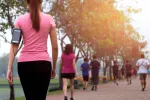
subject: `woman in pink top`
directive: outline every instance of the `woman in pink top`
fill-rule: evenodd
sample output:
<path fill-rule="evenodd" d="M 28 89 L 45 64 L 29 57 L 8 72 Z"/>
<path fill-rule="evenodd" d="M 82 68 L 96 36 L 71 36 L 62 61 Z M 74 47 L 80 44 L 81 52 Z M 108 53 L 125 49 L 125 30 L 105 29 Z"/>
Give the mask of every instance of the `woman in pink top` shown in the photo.
<path fill-rule="evenodd" d="M 67 44 L 65 48 L 64 52 L 61 57 L 60 65 L 61 69 L 60 67 L 61 71 L 61 77 L 63 80 L 63 86 L 64 96 L 64 100 L 68 100 L 67 95 L 67 89 L 68 83 L 68 79 L 70 80 L 70 84 L 71 96 L 70 100 L 74 100 L 73 97 L 74 83 L 74 78 L 76 75 L 76 69 L 75 58 L 76 58 L 74 53 L 73 52 L 73 48 L 71 44 Z"/>
<path fill-rule="evenodd" d="M 56 31 L 55 24 L 53 19 L 52 16 L 45 14 L 40 11 L 41 7 L 42 0 L 26 0 L 28 5 L 29 11 L 27 14 L 20 16 L 17 20 L 15 24 L 15 28 L 18 28 L 22 30 L 23 45 L 24 45 L 18 60 L 18 72 L 23 89 L 26 99 L 27 100 L 45 100 L 46 98 L 47 90 L 49 85 L 50 79 L 55 77 L 56 62 L 58 53 L 58 48 L 57 44 Z M 7 79 L 9 83 L 9 84 L 13 84 L 12 81 L 13 76 L 12 75 L 12 66 L 14 59 L 14 54 L 16 54 L 18 47 L 19 46 L 15 44 L 11 44 L 9 58 L 7 75 Z M 47 51 L 47 40 L 49 35 L 50 37 L 51 42 L 52 46 L 52 49 L 53 67 L 51 67 L 51 61 Z M 52 72 L 52 77 L 51 75 Z"/>

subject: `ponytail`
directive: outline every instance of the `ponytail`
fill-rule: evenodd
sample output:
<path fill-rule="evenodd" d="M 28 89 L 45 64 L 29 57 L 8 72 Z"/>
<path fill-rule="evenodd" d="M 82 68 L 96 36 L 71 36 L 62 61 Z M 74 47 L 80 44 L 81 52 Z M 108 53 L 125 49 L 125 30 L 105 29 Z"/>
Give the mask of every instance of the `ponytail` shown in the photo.
<path fill-rule="evenodd" d="M 30 16 L 32 23 L 32 27 L 38 32 L 40 29 L 40 19 L 39 8 L 42 2 L 41 0 L 27 0 L 28 5 L 29 3 L 30 9 Z"/>

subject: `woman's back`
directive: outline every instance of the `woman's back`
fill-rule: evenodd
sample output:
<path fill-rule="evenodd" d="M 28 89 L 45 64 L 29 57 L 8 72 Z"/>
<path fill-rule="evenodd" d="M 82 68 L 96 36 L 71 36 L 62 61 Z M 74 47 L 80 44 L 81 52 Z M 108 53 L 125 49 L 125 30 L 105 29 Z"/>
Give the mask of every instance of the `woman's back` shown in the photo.
<path fill-rule="evenodd" d="M 37 32 L 32 28 L 32 24 L 30 16 L 30 13 L 28 13 L 22 16 L 20 16 L 16 22 L 16 26 L 17 26 L 22 29 L 23 35 L 22 33 L 23 37 L 24 46 L 21 52 L 21 54 L 19 58 L 19 62 L 27 61 L 44 60 L 50 61 L 49 54 L 48 56 L 47 49 L 47 41 L 50 29 L 55 26 L 55 24 L 53 18 L 50 16 L 41 12 L 40 13 L 40 30 Z"/>
<path fill-rule="evenodd" d="M 75 59 L 75 55 L 72 53 L 73 54 L 68 54 L 68 55 L 64 53 L 63 53 L 61 58 L 62 60 L 63 65 L 62 69 L 62 73 L 75 73 L 74 67 L 73 64 L 73 60 Z"/>

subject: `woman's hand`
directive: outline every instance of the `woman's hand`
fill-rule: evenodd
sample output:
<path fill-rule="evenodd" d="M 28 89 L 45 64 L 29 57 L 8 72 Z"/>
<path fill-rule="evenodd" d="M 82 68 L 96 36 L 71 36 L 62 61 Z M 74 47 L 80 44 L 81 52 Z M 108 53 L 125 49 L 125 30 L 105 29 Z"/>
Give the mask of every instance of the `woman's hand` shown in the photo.
<path fill-rule="evenodd" d="M 12 85 L 13 83 L 13 79 L 12 70 L 8 69 L 7 72 L 7 79 L 9 84 Z"/>
<path fill-rule="evenodd" d="M 56 71 L 54 70 L 52 70 L 51 77 L 51 79 L 54 79 L 56 75 Z"/>
<path fill-rule="evenodd" d="M 77 77 L 78 73 L 77 75 L 77 71 L 75 74 L 75 77 Z"/>

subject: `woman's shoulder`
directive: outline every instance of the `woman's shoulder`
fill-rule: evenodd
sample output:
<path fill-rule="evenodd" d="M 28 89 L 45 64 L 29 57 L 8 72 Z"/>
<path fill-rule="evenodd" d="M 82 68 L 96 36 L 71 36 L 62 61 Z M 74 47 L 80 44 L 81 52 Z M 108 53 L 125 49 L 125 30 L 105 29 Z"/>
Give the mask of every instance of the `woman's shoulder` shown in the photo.
<path fill-rule="evenodd" d="M 74 55 L 76 54 L 72 53 L 69 55 L 76 56 Z"/>
<path fill-rule="evenodd" d="M 73 58 L 77 58 L 76 57 L 74 53 L 72 53 L 69 55 Z"/>
<path fill-rule="evenodd" d="M 30 13 L 26 13 L 26 14 L 21 15 L 17 17 L 14 24 L 17 24 L 28 21 L 26 19 L 28 18 L 29 14 Z"/>

